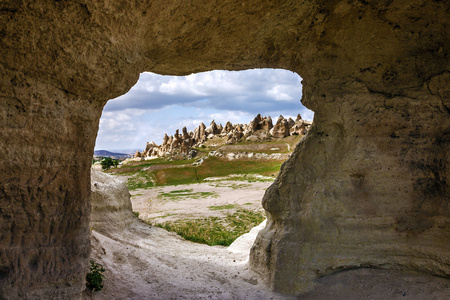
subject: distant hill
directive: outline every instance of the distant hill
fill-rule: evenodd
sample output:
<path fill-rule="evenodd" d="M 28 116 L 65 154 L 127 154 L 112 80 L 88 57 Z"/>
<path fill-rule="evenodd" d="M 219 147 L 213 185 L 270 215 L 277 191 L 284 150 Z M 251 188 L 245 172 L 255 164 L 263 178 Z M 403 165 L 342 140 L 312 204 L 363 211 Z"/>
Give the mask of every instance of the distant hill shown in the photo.
<path fill-rule="evenodd" d="M 137 151 L 142 151 L 142 149 L 133 148 L 131 149 L 111 149 L 109 150 L 110 152 L 119 153 L 134 155 L 136 152 Z"/>
<path fill-rule="evenodd" d="M 95 150 L 94 152 L 94 156 L 98 156 L 107 157 L 116 158 L 129 157 L 130 155 L 131 154 L 119 153 L 112 152 L 105 150 Z"/>

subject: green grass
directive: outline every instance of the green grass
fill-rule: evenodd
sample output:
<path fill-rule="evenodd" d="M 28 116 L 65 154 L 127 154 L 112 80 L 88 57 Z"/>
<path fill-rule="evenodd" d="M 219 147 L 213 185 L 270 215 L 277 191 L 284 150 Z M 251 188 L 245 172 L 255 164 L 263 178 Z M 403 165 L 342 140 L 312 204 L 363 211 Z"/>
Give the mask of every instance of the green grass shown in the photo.
<path fill-rule="evenodd" d="M 212 206 L 207 207 L 211 210 L 221 210 L 232 209 L 236 207 L 236 205 L 232 204 L 226 204 L 228 205 Z"/>
<path fill-rule="evenodd" d="M 209 197 L 218 197 L 218 195 L 214 192 L 193 192 L 193 189 L 185 189 L 183 190 L 177 190 L 171 191 L 167 193 L 161 193 L 157 196 L 160 197 L 164 197 L 169 198 L 173 200 L 178 200 L 182 198 L 183 197 L 188 197 L 192 199 L 206 198 Z"/>
<path fill-rule="evenodd" d="M 205 148 L 194 148 L 200 152 L 193 160 L 168 160 L 164 158 L 160 158 L 146 161 L 138 161 L 130 162 L 117 168 L 106 171 L 109 173 L 129 176 L 127 184 L 129 190 L 144 189 L 156 186 L 175 185 L 198 183 L 202 183 L 206 177 L 222 177 L 234 174 L 240 175 L 231 180 L 242 180 L 250 182 L 261 181 L 272 181 L 272 179 L 264 179 L 252 177 L 245 177 L 245 175 L 257 174 L 265 176 L 272 176 L 278 173 L 283 160 L 255 160 L 245 159 L 228 161 L 227 159 L 215 157 L 209 157 L 199 166 L 191 166 L 196 159 L 206 156 L 210 151 L 216 150 L 222 147 L 238 148 L 243 146 L 247 146 L 251 149 L 256 148 L 252 152 L 262 152 L 273 153 L 272 147 L 277 147 L 281 150 L 276 152 L 287 152 L 286 143 L 291 144 L 291 151 L 301 138 L 300 136 L 290 136 L 280 140 L 261 142 L 257 143 L 244 141 L 234 145 L 225 145 L 224 141 L 214 140 L 207 142 Z M 211 144 L 218 144 L 212 148 Z M 256 150 L 259 146 L 262 150 Z"/>
<path fill-rule="evenodd" d="M 154 185 L 154 179 L 151 173 L 150 173 L 143 171 L 138 171 L 138 172 L 128 179 L 127 183 L 126 184 L 129 190 L 144 189 L 155 186 Z"/>
<path fill-rule="evenodd" d="M 128 190 L 144 189 L 156 186 L 175 185 L 201 183 L 205 178 L 212 177 L 221 177 L 235 174 L 239 175 L 234 180 L 244 180 L 249 182 L 262 181 L 272 181 L 272 179 L 263 179 L 245 175 L 256 174 L 265 176 L 277 174 L 283 161 L 273 160 L 238 160 L 230 161 L 215 157 L 210 157 L 199 166 L 193 166 L 185 160 L 169 162 L 161 160 L 159 167 L 154 169 L 146 169 L 141 166 L 148 166 L 149 163 L 145 162 L 140 165 L 135 164 L 130 167 L 125 166 L 121 168 L 110 170 L 109 173 L 113 173 L 130 176 L 127 183 Z M 155 162 L 151 164 L 158 165 Z"/>
<path fill-rule="evenodd" d="M 146 221 L 148 221 L 152 219 L 161 218 L 166 218 L 170 216 L 174 216 L 178 214 L 174 213 L 165 213 L 164 215 L 150 218 Z"/>
<path fill-rule="evenodd" d="M 201 219 L 185 220 L 181 220 L 173 222 L 169 222 L 153 224 L 152 225 L 166 229 L 166 230 L 175 232 L 182 237 L 187 240 L 194 242 L 206 244 L 212 246 L 217 245 L 228 246 L 238 237 L 245 233 L 250 231 L 250 229 L 259 224 L 266 218 L 262 212 L 256 212 L 248 210 L 239 210 L 233 214 L 228 214 L 224 220 L 217 217 L 210 217 Z"/>
<path fill-rule="evenodd" d="M 245 174 L 243 175 L 232 175 L 225 178 L 220 178 L 212 180 L 208 180 L 208 182 L 219 182 L 224 180 L 229 181 L 244 181 L 249 183 L 256 182 L 273 182 L 275 178 L 273 177 L 258 177 L 253 175 L 258 175 L 256 174 Z M 233 185 L 228 186 L 232 188 L 235 189 L 239 189 L 248 186 L 248 184 L 237 184 Z M 224 186 L 228 185 L 223 185 L 217 184 L 216 187 Z"/>
<path fill-rule="evenodd" d="M 183 194 L 190 193 L 194 190 L 190 189 L 185 189 L 183 190 L 177 190 L 171 191 L 168 193 L 166 194 Z"/>
<path fill-rule="evenodd" d="M 139 194 L 131 195 L 131 197 L 135 197 L 145 195 L 141 193 L 137 193 Z"/>
<path fill-rule="evenodd" d="M 182 168 L 174 168 L 158 170 L 154 171 L 157 185 L 173 185 L 199 183 L 208 177 L 219 177 L 234 174 L 242 175 L 251 174 L 270 175 L 276 173 L 278 173 L 282 163 L 282 161 L 276 161 L 272 160 L 264 161 L 255 161 L 245 160 L 229 161 L 214 157 L 209 157 L 201 166 L 189 166 Z"/>
<path fill-rule="evenodd" d="M 243 184 L 238 184 L 234 183 L 228 184 L 224 183 L 224 184 L 219 183 L 211 185 L 217 188 L 218 187 L 227 187 L 233 189 L 240 189 L 251 186 L 249 184 L 241 183 Z M 234 180 L 232 179 L 228 179 L 228 178 L 225 180 Z M 218 181 L 214 181 L 212 182 L 216 182 Z"/>
<path fill-rule="evenodd" d="M 136 161 L 130 162 L 118 168 L 111 169 L 106 171 L 106 173 L 118 174 L 123 175 L 132 175 L 140 171 L 145 171 L 154 167 L 164 167 L 169 168 L 178 167 L 184 165 L 191 165 L 195 160 L 168 160 L 164 158 L 160 158 L 147 161 Z"/>

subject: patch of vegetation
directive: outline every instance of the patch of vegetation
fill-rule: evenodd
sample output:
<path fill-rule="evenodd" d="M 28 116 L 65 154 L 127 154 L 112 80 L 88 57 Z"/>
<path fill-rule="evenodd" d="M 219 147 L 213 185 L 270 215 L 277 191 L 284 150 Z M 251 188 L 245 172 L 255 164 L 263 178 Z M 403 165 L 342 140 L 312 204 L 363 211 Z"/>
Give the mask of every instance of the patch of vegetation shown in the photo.
<path fill-rule="evenodd" d="M 103 273 L 105 270 L 102 265 L 97 263 L 92 260 L 90 260 L 90 267 L 89 272 L 86 276 L 86 287 L 91 291 L 100 291 L 103 287 L 103 277 L 104 277 Z"/>
<path fill-rule="evenodd" d="M 267 176 L 263 176 L 256 174 L 249 174 L 239 175 L 234 174 L 224 177 L 219 177 L 207 178 L 206 180 L 209 182 L 213 182 L 213 183 L 217 182 L 228 181 L 245 181 L 249 183 L 256 182 L 273 182 L 274 180 L 275 174 L 272 174 L 271 177 Z M 214 186 L 219 187 L 229 187 L 235 189 L 239 189 L 250 185 L 244 183 L 238 184 L 228 184 L 219 183 Z"/>
<path fill-rule="evenodd" d="M 119 161 L 115 159 L 113 159 L 109 157 L 103 157 L 100 163 L 102 167 L 102 170 L 107 170 L 111 168 L 112 166 L 117 167 L 117 166 L 119 163 Z"/>
<path fill-rule="evenodd" d="M 154 185 L 154 180 L 152 174 L 144 171 L 139 171 L 138 173 L 134 174 L 134 176 L 129 178 L 126 184 L 129 190 L 134 190 L 142 188 L 143 189 L 151 187 L 155 186 Z"/>
<path fill-rule="evenodd" d="M 171 161 L 161 158 L 148 161 L 131 162 L 120 167 L 109 170 L 106 172 L 115 174 L 129 176 L 127 184 L 129 190 L 143 189 L 156 186 L 175 185 L 198 183 L 203 182 L 205 178 L 212 177 L 222 177 L 236 174 L 240 176 L 249 175 L 261 175 L 265 176 L 277 174 L 284 160 L 236 160 L 228 161 L 227 159 L 215 157 L 208 157 L 201 165 L 193 166 L 192 163 L 196 160 L 175 160 Z M 262 181 L 272 181 L 272 179 L 251 177 L 249 178 L 236 177 L 232 180 L 244 180 L 249 182 Z M 201 152 L 210 150 L 213 148 L 199 148 Z"/>
<path fill-rule="evenodd" d="M 140 216 L 139 212 L 135 211 L 133 211 L 133 214 L 138 218 L 139 218 L 139 214 Z"/>
<path fill-rule="evenodd" d="M 240 189 L 251 186 L 248 184 L 243 183 L 239 184 L 235 183 L 218 183 L 216 184 L 211 184 L 211 186 L 218 187 L 227 187 L 233 189 Z M 231 180 L 233 179 L 228 179 L 228 176 L 227 178 L 223 180 Z M 212 182 L 216 182 L 220 180 L 215 180 Z"/>
<path fill-rule="evenodd" d="M 161 193 L 157 196 L 160 197 L 166 197 L 175 200 L 179 199 L 183 197 L 187 197 L 195 199 L 211 197 L 218 197 L 218 195 L 214 192 L 193 192 L 193 189 L 185 189 L 183 190 L 177 190 L 171 191 L 167 193 Z"/>
<path fill-rule="evenodd" d="M 236 205 L 232 204 L 227 204 L 227 205 L 211 206 L 207 207 L 211 210 L 221 210 L 232 209 L 236 207 Z"/>
<path fill-rule="evenodd" d="M 130 196 L 132 197 L 136 197 L 144 195 L 145 194 L 139 193 L 135 194 Z"/>
<path fill-rule="evenodd" d="M 175 232 L 182 237 L 187 240 L 194 242 L 206 244 L 212 246 L 216 245 L 229 246 L 238 237 L 245 233 L 249 232 L 251 228 L 261 223 L 265 218 L 264 213 L 242 209 L 232 214 L 228 214 L 226 218 L 222 219 L 217 217 L 210 217 L 201 219 L 185 220 L 178 220 L 178 221 L 153 224 L 152 225 L 166 229 L 166 230 Z"/>
<path fill-rule="evenodd" d="M 158 216 L 147 219 L 147 222 L 151 221 L 150 220 L 162 218 L 166 218 L 171 216 L 175 216 L 178 214 L 174 213 L 165 213 L 164 215 L 160 216 Z M 158 213 L 163 213 L 161 212 L 155 212 Z"/>
<path fill-rule="evenodd" d="M 188 166 L 181 168 L 175 168 L 163 169 L 152 171 L 155 177 L 156 185 L 173 185 L 199 183 L 208 177 L 217 177 L 226 176 L 232 174 L 244 175 L 247 174 L 253 174 L 268 175 L 278 173 L 283 161 L 272 160 L 262 161 L 240 160 L 231 161 L 225 160 L 215 157 L 210 157 L 198 166 Z M 256 181 L 258 180 L 248 178 L 251 181 Z"/>
<path fill-rule="evenodd" d="M 107 171 L 110 173 L 116 173 L 125 175 L 129 174 L 130 175 L 136 173 L 140 171 L 144 171 L 148 169 L 157 168 L 165 168 L 176 167 L 184 165 L 191 165 L 194 161 L 194 159 L 188 160 L 168 160 L 164 158 L 159 158 L 146 161 L 133 161 L 123 165 L 120 168 Z"/>
<path fill-rule="evenodd" d="M 194 190 L 190 189 L 186 189 L 182 190 L 178 190 L 170 191 L 169 194 L 183 194 L 190 193 Z"/>

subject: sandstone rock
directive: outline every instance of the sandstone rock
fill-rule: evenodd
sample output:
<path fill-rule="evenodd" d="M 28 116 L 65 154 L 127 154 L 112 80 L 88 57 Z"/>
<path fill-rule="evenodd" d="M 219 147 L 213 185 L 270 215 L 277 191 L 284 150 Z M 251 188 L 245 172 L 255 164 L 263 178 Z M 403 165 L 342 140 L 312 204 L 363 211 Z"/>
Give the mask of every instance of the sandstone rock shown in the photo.
<path fill-rule="evenodd" d="M 124 183 L 112 176 L 99 171 L 91 170 L 91 194 L 90 198 L 91 206 L 90 229 L 96 231 L 112 238 L 113 238 L 116 233 L 125 229 L 133 220 L 132 208 L 128 189 Z"/>
<path fill-rule="evenodd" d="M 269 132 L 273 137 L 278 138 L 283 138 L 289 135 L 290 133 L 290 129 L 288 120 L 287 120 L 282 116 L 280 115 L 275 125 Z"/>
<path fill-rule="evenodd" d="M 146 147 L 143 153 L 144 153 L 145 156 L 152 156 L 153 150 L 156 146 L 157 148 L 158 146 L 155 142 L 151 141 L 153 142 L 147 142 Z"/>
<path fill-rule="evenodd" d="M 190 135 L 188 134 L 187 129 L 186 127 L 183 127 L 182 132 L 182 139 L 184 140 L 188 140 L 190 139 Z"/>
<path fill-rule="evenodd" d="M 250 137 L 249 135 L 246 139 L 246 141 L 255 142 L 259 141 L 259 138 L 255 135 L 251 135 Z"/>
<path fill-rule="evenodd" d="M 295 121 L 291 118 L 290 117 L 287 121 L 289 128 L 290 128 L 295 125 Z"/>
<path fill-rule="evenodd" d="M 142 152 L 136 151 L 134 157 L 134 158 L 138 158 L 142 156 L 141 153 Z"/>
<path fill-rule="evenodd" d="M 166 132 L 163 138 L 163 141 L 162 146 L 166 146 L 168 144 L 169 138 Z"/>
<path fill-rule="evenodd" d="M 174 136 L 171 135 L 167 141 L 167 145 L 170 145 L 168 146 L 172 145 L 172 144 L 174 140 Z"/>
<path fill-rule="evenodd" d="M 231 132 L 227 135 L 227 139 L 226 144 L 234 144 L 240 141 L 244 135 L 242 131 L 240 131 L 236 130 Z"/>
<path fill-rule="evenodd" d="M 189 151 L 189 154 L 191 158 L 194 158 L 196 155 L 197 157 L 198 151 L 193 149 Z"/>
<path fill-rule="evenodd" d="M 233 129 L 233 126 L 229 120 L 224 127 L 221 132 L 222 134 L 226 134 L 230 133 Z"/>
<path fill-rule="evenodd" d="M 284 68 L 302 75 L 303 81 L 302 103 L 315 112 L 315 122 L 307 136 L 294 151 L 262 201 L 268 216 L 267 227 L 260 232 L 251 253 L 250 267 L 265 277 L 270 286 L 280 292 L 295 294 L 310 287 L 316 278 L 339 270 L 367 267 L 415 270 L 445 277 L 449 276 L 449 151 L 449 28 L 448 1 L 253 1 L 244 3 L 233 1 L 152 1 L 148 3 L 133 1 L 11 1 L 0 3 L 0 165 L 1 235 L 0 246 L 0 299 L 75 299 L 83 289 L 89 254 L 89 219 L 90 167 L 101 111 L 107 101 L 123 94 L 133 86 L 142 71 L 179 75 L 215 69 Z"/>
<path fill-rule="evenodd" d="M 205 131 L 207 137 L 208 136 L 213 135 L 213 136 L 219 133 L 220 133 L 220 132 L 217 125 L 216 124 L 214 120 L 209 124 L 211 125 L 207 127 Z"/>
<path fill-rule="evenodd" d="M 308 131 L 307 126 L 309 127 L 310 124 L 301 119 L 300 115 L 298 115 L 294 125 L 290 128 L 290 135 L 306 135 L 307 131 Z"/>
<path fill-rule="evenodd" d="M 261 117 L 261 115 L 259 113 L 249 125 L 250 129 L 251 127 L 252 132 L 254 132 L 258 130 L 263 130 L 267 131 L 271 129 L 273 126 L 271 117 Z"/>
<path fill-rule="evenodd" d="M 293 124 L 295 125 L 290 128 L 290 135 L 305 135 L 306 133 L 305 127 L 303 123 L 297 122 L 299 123 Z"/>

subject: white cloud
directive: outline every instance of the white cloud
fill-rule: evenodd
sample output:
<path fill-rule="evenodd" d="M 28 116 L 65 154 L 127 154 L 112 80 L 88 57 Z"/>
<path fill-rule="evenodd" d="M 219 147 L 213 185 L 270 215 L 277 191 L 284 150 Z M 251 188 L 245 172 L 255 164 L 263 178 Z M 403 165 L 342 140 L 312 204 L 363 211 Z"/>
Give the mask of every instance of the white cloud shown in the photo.
<path fill-rule="evenodd" d="M 282 85 L 278 84 L 271 88 L 272 89 L 267 90 L 267 94 L 272 98 L 277 101 L 291 101 L 293 100 L 293 96 L 289 94 L 293 91 L 289 90 L 290 87 L 286 85 Z"/>

